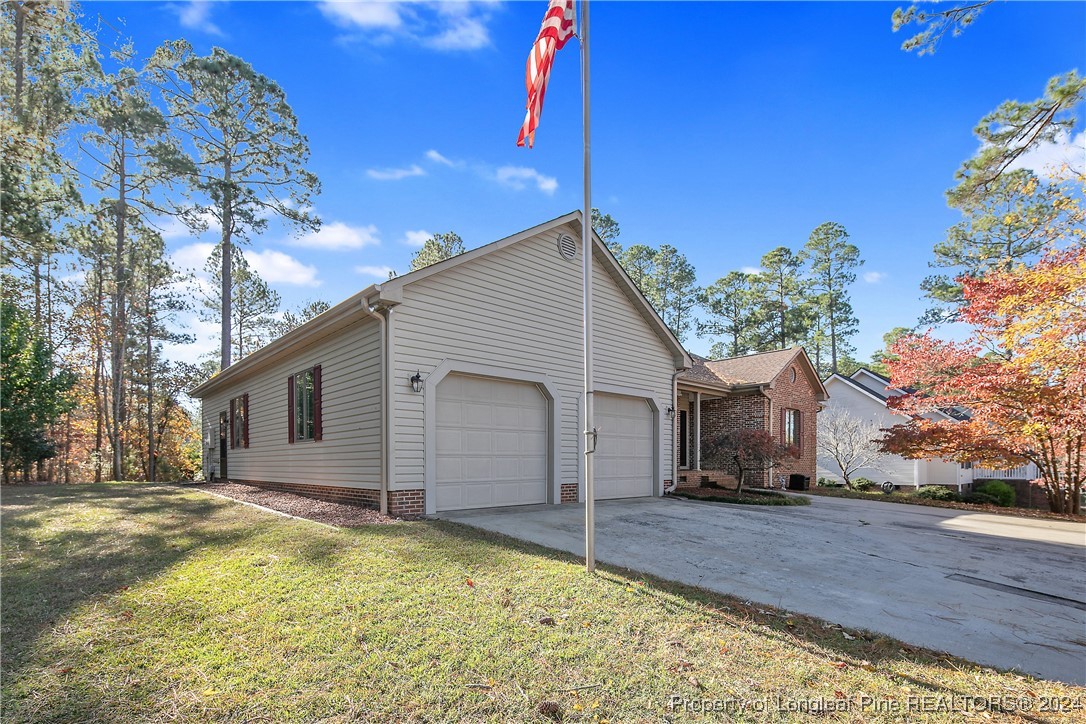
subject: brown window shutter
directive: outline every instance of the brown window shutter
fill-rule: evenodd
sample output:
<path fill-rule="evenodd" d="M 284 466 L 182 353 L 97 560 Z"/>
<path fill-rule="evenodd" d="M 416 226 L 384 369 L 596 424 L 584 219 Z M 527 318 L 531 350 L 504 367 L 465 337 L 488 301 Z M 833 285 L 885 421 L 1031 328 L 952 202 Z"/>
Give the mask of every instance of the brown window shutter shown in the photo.
<path fill-rule="evenodd" d="M 316 442 L 322 440 L 323 434 L 322 407 L 322 384 L 321 365 L 314 365 L 313 372 L 313 417 L 314 421 L 313 434 L 313 438 Z"/>
<path fill-rule="evenodd" d="M 230 444 L 230 449 L 234 449 L 237 445 L 235 437 L 236 399 L 230 399 L 229 416 L 229 422 L 230 430 L 229 434 Z"/>
<path fill-rule="evenodd" d="M 292 445 L 295 441 L 295 384 L 294 375 L 288 377 L 287 403 L 288 409 L 288 442 Z"/>
<path fill-rule="evenodd" d="M 246 392 L 243 396 L 243 409 L 244 413 L 243 420 L 243 428 L 242 432 L 243 436 L 243 448 L 249 448 L 249 416 L 250 412 L 249 407 L 249 396 Z"/>

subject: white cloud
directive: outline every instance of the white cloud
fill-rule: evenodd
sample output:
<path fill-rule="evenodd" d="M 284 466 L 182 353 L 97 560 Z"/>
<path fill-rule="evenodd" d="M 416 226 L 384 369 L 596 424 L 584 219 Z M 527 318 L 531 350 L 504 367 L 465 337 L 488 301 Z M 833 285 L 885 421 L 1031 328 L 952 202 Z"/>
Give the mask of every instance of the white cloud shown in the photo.
<path fill-rule="evenodd" d="M 430 47 L 441 50 L 473 50 L 486 47 L 490 44 L 489 32 L 483 20 L 479 18 L 463 17 L 452 20 L 447 28 L 437 35 L 425 40 L 425 44 Z"/>
<path fill-rule="evenodd" d="M 402 243 L 414 247 L 422 247 L 427 240 L 431 238 L 434 235 L 425 230 L 410 230 L 405 233 L 405 237 Z"/>
<path fill-rule="evenodd" d="M 158 217 L 152 220 L 152 225 L 158 229 L 162 237 L 166 240 L 188 238 L 196 238 L 205 233 L 214 233 L 218 235 L 222 229 L 216 216 L 209 211 L 205 211 L 197 216 L 206 226 L 206 230 L 202 232 L 194 232 L 179 218 L 175 216 L 168 216 Z"/>
<path fill-rule="evenodd" d="M 361 265 L 354 268 L 355 272 L 363 276 L 372 277 L 383 279 L 388 279 L 390 274 L 394 271 L 392 267 L 384 266 Z"/>
<path fill-rule="evenodd" d="M 385 44 L 399 40 L 406 40 L 435 50 L 446 51 L 475 50 L 489 46 L 491 42 L 488 26 L 497 3 L 491 0 L 454 2 L 445 0 L 426 2 L 346 2 L 342 0 L 320 0 L 318 6 L 322 14 L 333 23 L 347 32 L 340 40 Z"/>
<path fill-rule="evenodd" d="M 864 281 L 871 284 L 877 284 L 886 278 L 888 274 L 878 271 L 870 271 L 864 273 L 862 276 Z"/>
<path fill-rule="evenodd" d="M 416 164 L 414 164 L 408 168 L 394 169 L 370 169 L 366 172 L 369 177 L 376 180 L 401 180 L 405 178 L 426 175 L 426 171 Z"/>
<path fill-rule="evenodd" d="M 303 286 L 316 287 L 322 283 L 317 278 L 317 268 L 307 265 L 284 253 L 274 250 L 255 251 L 247 249 L 242 252 L 254 270 L 268 283 L 282 283 Z"/>
<path fill-rule="evenodd" d="M 1062 165 L 1067 164 L 1073 169 L 1081 171 L 1086 163 L 1086 132 L 1080 132 L 1072 138 L 1067 131 L 1061 131 L 1054 141 L 1040 143 L 1019 157 L 1010 165 L 1008 169 L 1031 169 L 1040 177 L 1051 177 Z"/>
<path fill-rule="evenodd" d="M 460 165 L 460 164 L 451 160 L 440 153 L 437 150 L 431 149 L 425 153 L 426 158 L 434 162 L 448 166 L 453 167 Z"/>
<path fill-rule="evenodd" d="M 183 271 L 189 271 L 202 272 L 205 265 L 214 250 L 216 245 L 211 243 L 198 242 L 180 248 L 173 252 L 171 258 L 174 266 Z"/>
<path fill-rule="evenodd" d="M 757 267 L 749 266 L 743 266 L 740 270 L 743 274 L 754 275 L 762 273 L 763 270 Z"/>
<path fill-rule="evenodd" d="M 389 29 L 399 28 L 403 23 L 401 12 L 402 7 L 400 3 L 392 2 L 356 2 L 340 0 L 322 0 L 318 4 L 320 11 L 335 24 L 341 27 L 376 28 Z"/>
<path fill-rule="evenodd" d="M 201 31 L 213 35 L 221 36 L 224 32 L 210 19 L 212 7 L 212 0 L 189 0 L 173 7 L 182 26 L 189 29 Z"/>
<path fill-rule="evenodd" d="M 291 239 L 287 242 L 294 246 L 332 250 L 345 250 L 356 249 L 370 245 L 376 245 L 380 243 L 379 233 L 376 225 L 352 226 L 339 221 L 323 224 L 318 232 L 310 232 L 296 239 Z"/>
<path fill-rule="evenodd" d="M 512 166 L 504 166 L 496 170 L 495 179 L 500 184 L 518 190 L 526 189 L 529 183 L 534 183 L 538 190 L 548 195 L 553 195 L 559 186 L 556 178 L 543 175 L 533 168 Z"/>

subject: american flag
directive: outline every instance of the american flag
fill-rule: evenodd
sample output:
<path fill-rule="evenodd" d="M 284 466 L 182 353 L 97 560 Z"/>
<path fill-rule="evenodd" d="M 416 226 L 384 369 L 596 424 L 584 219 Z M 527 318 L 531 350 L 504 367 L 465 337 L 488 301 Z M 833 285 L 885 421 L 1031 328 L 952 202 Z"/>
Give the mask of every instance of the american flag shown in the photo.
<path fill-rule="evenodd" d="M 561 49 L 574 34 L 575 21 L 574 0 L 550 0 L 549 6 L 537 38 L 530 52 L 526 67 L 527 109 L 525 118 L 518 137 L 517 146 L 522 148 L 526 141 L 529 148 L 533 147 L 535 132 L 538 127 L 544 98 L 556 51 Z"/>

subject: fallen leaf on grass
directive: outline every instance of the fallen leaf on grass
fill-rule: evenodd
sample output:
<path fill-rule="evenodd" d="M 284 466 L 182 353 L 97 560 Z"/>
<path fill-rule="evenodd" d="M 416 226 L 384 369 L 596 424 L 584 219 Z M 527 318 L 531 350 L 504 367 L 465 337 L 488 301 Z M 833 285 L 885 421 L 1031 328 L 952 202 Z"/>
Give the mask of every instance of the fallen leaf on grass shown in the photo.
<path fill-rule="evenodd" d="M 472 588 L 474 588 L 475 584 L 471 578 L 467 578 L 466 581 L 466 585 Z"/>
<path fill-rule="evenodd" d="M 539 619 L 539 624 L 549 626 L 555 626 L 556 623 L 553 617 L 549 616 L 544 616 Z"/>
<path fill-rule="evenodd" d="M 847 698 L 845 694 L 839 690 L 835 690 L 834 695 L 836 699 L 843 699 Z"/>
<path fill-rule="evenodd" d="M 833 662 L 831 665 L 838 669 L 845 669 L 849 666 L 846 662 L 842 662 L 838 661 L 839 662 Z"/>
<path fill-rule="evenodd" d="M 561 707 L 557 702 L 549 701 L 541 701 L 538 705 L 536 710 L 540 715 L 551 718 L 557 719 L 561 718 Z"/>
<path fill-rule="evenodd" d="M 56 672 L 59 674 L 68 674 L 73 672 L 75 668 L 71 667 L 65 667 L 60 669 Z"/>
<path fill-rule="evenodd" d="M 686 661 L 680 660 L 678 663 L 672 666 L 668 669 L 671 673 L 692 671 L 695 667 L 693 663 Z"/>

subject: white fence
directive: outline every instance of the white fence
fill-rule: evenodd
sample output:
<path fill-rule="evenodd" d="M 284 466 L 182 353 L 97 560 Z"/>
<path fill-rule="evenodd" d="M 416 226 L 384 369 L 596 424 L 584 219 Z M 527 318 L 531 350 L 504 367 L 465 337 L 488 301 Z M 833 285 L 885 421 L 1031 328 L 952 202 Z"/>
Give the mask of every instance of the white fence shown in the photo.
<path fill-rule="evenodd" d="M 1039 473 L 1037 468 L 1034 464 L 1030 463 L 1023 466 L 1009 469 L 992 469 L 975 466 L 973 468 L 973 479 L 978 480 L 989 479 L 1012 480 L 1032 480 L 1039 477 Z"/>

